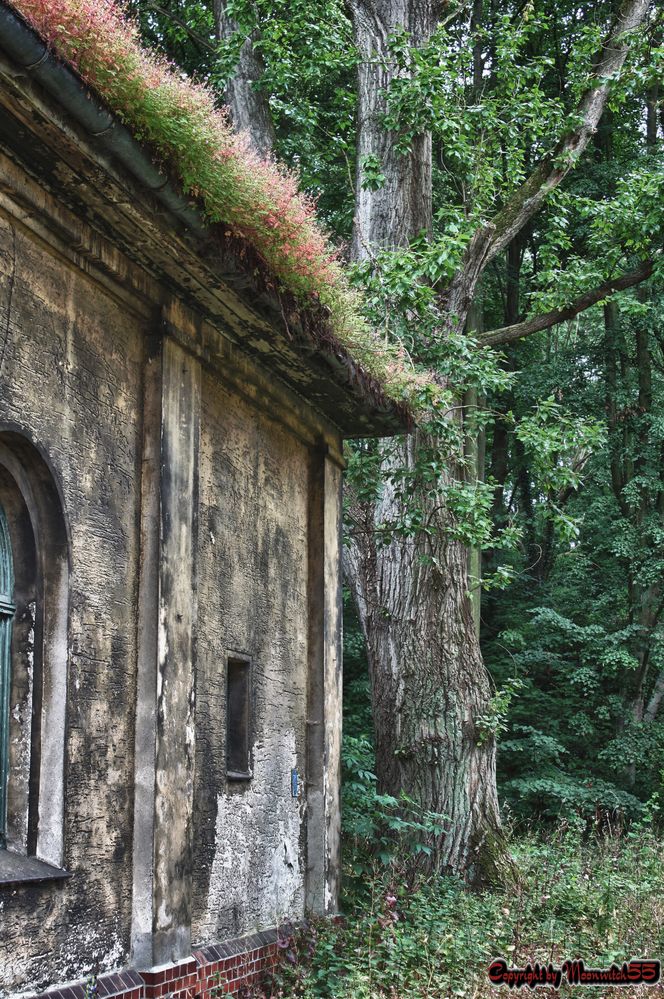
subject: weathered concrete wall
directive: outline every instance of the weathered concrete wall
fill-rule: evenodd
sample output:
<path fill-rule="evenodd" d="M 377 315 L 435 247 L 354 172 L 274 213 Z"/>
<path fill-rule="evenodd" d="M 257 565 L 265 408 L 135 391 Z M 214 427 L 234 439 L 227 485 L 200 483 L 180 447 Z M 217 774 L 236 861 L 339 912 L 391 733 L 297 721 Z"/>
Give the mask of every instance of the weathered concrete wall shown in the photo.
<path fill-rule="evenodd" d="M 122 965 L 128 954 L 132 879 L 131 831 L 133 776 L 137 590 L 143 336 L 139 322 L 88 279 L 63 263 L 0 217 L 0 428 L 26 433 L 47 457 L 63 499 L 64 515 L 70 531 L 69 659 L 66 712 L 66 783 L 64 789 L 64 863 L 74 876 L 64 884 L 5 888 L 0 893 L 0 995 L 81 976 L 96 963 L 108 969 Z M 63 773 L 48 772 L 48 760 L 41 780 L 58 787 Z M 46 830 L 39 830 L 44 843 L 59 841 Z"/>
<path fill-rule="evenodd" d="M 340 882 L 340 817 L 342 682 L 341 626 L 342 620 L 340 553 L 341 533 L 341 468 L 325 448 L 316 448 L 310 454 L 309 497 L 308 579 L 309 597 L 309 655 L 307 725 L 307 776 L 306 789 L 307 811 L 306 834 L 306 908 L 321 916 L 337 911 Z"/>
<path fill-rule="evenodd" d="M 85 211 L 75 216 L 0 151 L 0 463 L 17 482 L 22 473 L 12 434 L 25 434 L 41 486 L 26 503 L 43 532 L 37 540 L 46 595 L 34 594 L 24 572 L 19 604 L 36 615 L 16 622 L 16 640 L 27 665 L 14 677 L 11 847 L 72 871 L 70 881 L 0 887 L 0 998 L 130 965 L 146 972 L 156 964 L 188 959 L 191 944 L 215 943 L 301 916 L 306 905 L 321 913 L 335 908 L 338 861 L 339 651 L 338 550 L 341 444 L 339 433 L 318 411 L 252 359 L 162 276 L 137 262 L 156 248 L 148 239 L 139 247 L 114 238 L 112 228 L 95 228 Z M 252 665 L 252 779 L 229 782 L 226 772 L 226 670 L 229 656 L 249 657 Z M 30 697 L 41 721 L 41 745 L 30 750 L 43 763 L 35 778 L 27 759 Z M 292 770 L 300 775 L 300 797 L 292 797 Z M 233 315 L 233 330 L 247 319 L 243 312 Z M 0 492 L 10 489 L 2 472 Z"/>
<path fill-rule="evenodd" d="M 308 449 L 296 437 L 206 376 L 202 393 L 199 552 L 199 624 L 196 696 L 197 712 L 196 779 L 194 801 L 195 856 L 192 939 L 201 943 L 276 925 L 282 918 L 302 915 L 304 904 L 304 859 L 302 853 L 304 799 L 291 797 L 291 769 L 304 773 L 307 672 L 307 533 Z M 233 652 L 251 656 L 253 696 L 252 780 L 227 782 L 225 752 L 226 662 Z"/>

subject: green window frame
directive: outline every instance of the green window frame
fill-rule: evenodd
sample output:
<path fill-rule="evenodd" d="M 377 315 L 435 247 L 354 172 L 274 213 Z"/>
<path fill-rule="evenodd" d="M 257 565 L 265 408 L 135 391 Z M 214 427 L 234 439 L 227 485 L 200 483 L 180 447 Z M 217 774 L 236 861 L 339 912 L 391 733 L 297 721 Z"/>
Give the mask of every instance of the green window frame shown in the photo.
<path fill-rule="evenodd" d="M 11 539 L 5 511 L 0 504 L 0 848 L 6 848 L 7 801 L 9 774 L 9 719 L 11 680 L 11 647 L 13 622 L 15 610 L 14 597 L 14 575 Z"/>

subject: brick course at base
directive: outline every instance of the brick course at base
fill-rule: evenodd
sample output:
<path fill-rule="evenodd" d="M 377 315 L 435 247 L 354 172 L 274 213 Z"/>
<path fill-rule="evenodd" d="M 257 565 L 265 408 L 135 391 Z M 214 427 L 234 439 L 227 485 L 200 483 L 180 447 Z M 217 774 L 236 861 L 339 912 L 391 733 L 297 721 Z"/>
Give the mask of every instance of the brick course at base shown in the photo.
<path fill-rule="evenodd" d="M 90 980 L 53 988 L 40 994 L 36 999 L 163 999 L 221 999 L 226 996 L 239 996 L 241 991 L 257 985 L 276 964 L 278 951 L 276 930 L 266 931 L 223 943 L 196 948 L 190 958 L 149 971 L 128 970 L 99 976 L 93 984 Z"/>

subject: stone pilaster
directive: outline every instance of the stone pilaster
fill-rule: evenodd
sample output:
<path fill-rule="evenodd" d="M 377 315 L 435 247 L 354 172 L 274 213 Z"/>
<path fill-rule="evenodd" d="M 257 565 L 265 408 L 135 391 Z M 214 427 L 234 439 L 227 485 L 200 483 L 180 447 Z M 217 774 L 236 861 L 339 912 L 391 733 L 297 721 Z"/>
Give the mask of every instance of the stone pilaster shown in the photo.
<path fill-rule="evenodd" d="M 190 953 L 193 783 L 194 777 L 195 723 L 194 671 L 196 623 L 196 559 L 198 516 L 198 463 L 201 386 L 200 364 L 171 338 L 165 336 L 147 365 L 144 430 L 142 513 L 142 564 L 139 599 L 139 650 L 136 737 L 136 787 L 134 833 L 134 889 L 132 931 L 132 959 L 137 966 L 147 968 L 183 958 Z"/>

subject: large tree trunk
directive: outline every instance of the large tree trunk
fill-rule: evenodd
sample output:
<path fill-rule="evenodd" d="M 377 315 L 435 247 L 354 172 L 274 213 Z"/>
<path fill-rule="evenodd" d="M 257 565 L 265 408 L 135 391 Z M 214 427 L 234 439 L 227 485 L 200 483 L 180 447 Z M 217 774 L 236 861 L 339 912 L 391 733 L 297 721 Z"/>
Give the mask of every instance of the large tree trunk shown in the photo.
<path fill-rule="evenodd" d="M 445 832 L 435 844 L 434 866 L 467 873 L 475 881 L 499 876 L 506 855 L 499 820 L 495 780 L 495 743 L 480 723 L 492 691 L 476 638 L 467 591 L 467 550 L 451 538 L 443 497 L 421 496 L 422 515 L 434 530 L 381 547 L 381 523 L 403 510 L 402 499 L 387 484 L 378 505 L 357 506 L 345 566 L 367 641 L 376 728 L 377 764 L 381 788 L 397 795 L 403 791 L 424 808 L 447 815 Z M 355 261 L 372 257 L 376 249 L 407 245 L 416 234 L 431 227 L 431 136 L 417 136 L 404 156 L 382 122 L 386 89 L 396 72 L 389 50 L 389 34 L 407 31 L 412 44 L 424 44 L 434 28 L 439 0 L 349 0 L 359 56 L 356 206 L 352 251 Z M 463 328 L 483 269 L 525 227 L 584 150 L 606 105 L 610 79 L 619 73 L 627 50 L 629 32 L 644 20 L 650 0 L 626 0 L 593 64 L 588 89 L 580 102 L 578 120 L 493 220 L 480 228 L 471 240 L 460 269 L 440 301 L 450 327 Z M 270 153 L 275 138 L 265 95 L 254 86 L 263 69 L 251 35 L 246 39 L 227 95 L 236 127 L 248 131 L 255 149 Z M 396 446 L 384 446 L 385 463 L 395 462 L 412 471 L 420 444 L 429 445 L 422 430 Z M 238 27 L 226 15 L 221 0 L 214 0 L 220 37 L 228 38 Z M 464 479 L 462 446 L 447 467 L 448 482 Z M 386 181 L 378 189 L 367 183 L 367 165 L 378 165 Z"/>
<path fill-rule="evenodd" d="M 420 45 L 428 39 L 435 25 L 432 0 L 351 0 L 354 31 L 358 54 L 357 164 L 355 194 L 355 213 L 352 244 L 353 260 L 362 260 L 381 247 L 407 246 L 415 234 L 431 227 L 432 182 L 431 135 L 426 133 L 416 137 L 408 154 L 398 151 L 395 135 L 382 126 L 381 116 L 386 110 L 385 91 L 395 74 L 394 59 L 388 51 L 389 37 L 397 30 L 408 30 L 413 45 Z M 364 166 L 368 157 L 376 158 L 385 179 L 381 188 L 366 187 Z"/>
<path fill-rule="evenodd" d="M 491 695 L 490 682 L 481 657 L 467 591 L 467 548 L 448 537 L 449 517 L 439 503 L 437 509 L 428 497 L 418 497 L 433 530 L 407 539 L 394 538 L 388 546 L 380 546 L 377 525 L 399 516 L 401 500 L 387 483 L 378 504 L 351 504 L 352 541 L 345 551 L 344 566 L 359 613 L 367 645 L 374 716 L 377 773 L 381 790 L 397 796 L 403 791 L 422 808 L 445 815 L 444 832 L 432 842 L 431 867 L 464 873 L 473 882 L 498 880 L 504 868 L 505 847 L 501 833 L 495 779 L 495 740 L 477 725 Z M 428 446 L 418 431 L 399 444 L 394 444 L 386 463 L 413 468 L 419 446 Z"/>
<path fill-rule="evenodd" d="M 401 519 L 402 500 L 387 481 L 378 504 L 353 504 L 353 524 L 344 564 L 366 640 L 372 690 L 377 768 L 380 789 L 397 797 L 404 792 L 423 809 L 445 815 L 445 832 L 432 843 L 431 867 L 463 872 L 475 881 L 496 879 L 504 854 L 495 781 L 495 743 L 492 735 L 481 737 L 478 722 L 491 695 L 490 681 L 482 661 L 468 593 L 468 550 L 449 536 L 449 518 L 440 500 L 423 493 L 417 500 L 430 529 L 410 538 L 394 537 L 388 546 L 381 545 L 378 524 Z M 416 234 L 431 227 L 431 137 L 426 134 L 416 137 L 407 155 L 397 151 L 395 135 L 385 130 L 381 118 L 385 110 L 385 92 L 395 71 L 387 47 L 389 35 L 407 29 L 414 45 L 426 42 L 436 24 L 432 0 L 354 0 L 352 5 L 355 36 L 359 54 L 356 210 L 352 249 L 356 261 L 372 257 L 376 249 L 407 245 Z M 414 470 L 420 449 L 432 446 L 421 429 L 400 443 L 382 444 L 384 474 L 391 466 Z M 386 182 L 376 191 L 364 182 L 367 157 L 376 159 Z M 460 453 L 458 469 L 449 468 L 449 475 L 462 477 Z"/>
<path fill-rule="evenodd" d="M 230 111 L 233 124 L 236 131 L 245 133 L 249 136 L 252 147 L 261 155 L 267 157 L 273 153 L 275 142 L 275 131 L 266 93 L 258 87 L 265 68 L 263 59 L 255 44 L 259 37 L 259 29 L 254 29 L 244 40 L 241 46 L 237 65 L 233 75 L 226 85 L 225 99 Z M 225 0 L 214 0 L 215 20 L 220 41 L 230 41 L 237 35 L 239 27 L 236 21 L 227 14 Z"/>

